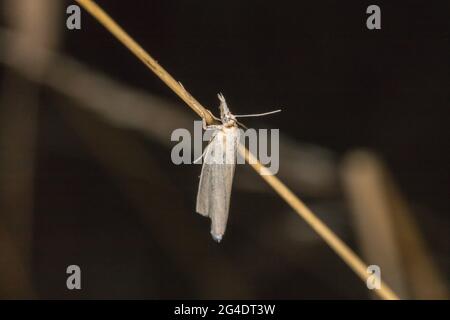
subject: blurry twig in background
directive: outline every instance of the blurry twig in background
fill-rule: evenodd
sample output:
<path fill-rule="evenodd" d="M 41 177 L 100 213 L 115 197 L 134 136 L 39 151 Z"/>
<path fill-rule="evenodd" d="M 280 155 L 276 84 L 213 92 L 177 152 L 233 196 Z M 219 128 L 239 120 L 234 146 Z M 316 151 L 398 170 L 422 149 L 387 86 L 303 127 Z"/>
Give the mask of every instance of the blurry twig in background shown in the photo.
<path fill-rule="evenodd" d="M 304 203 L 275 176 L 271 175 L 269 171 L 257 161 L 255 157 L 244 147 L 240 146 L 239 150 L 259 174 L 266 173 L 260 176 L 293 208 L 325 241 L 348 265 L 363 281 L 366 281 L 367 275 L 367 265 L 332 231 L 318 218 L 309 209 Z M 92 1 L 88 0 L 75 0 L 89 12 L 142 61 L 178 95 L 198 114 L 208 123 L 212 123 L 211 113 L 203 107 L 177 82 L 161 67 L 157 64 L 155 60 L 114 22 L 105 12 Z M 375 292 L 383 299 L 398 299 L 397 295 L 382 281 L 381 288 Z"/>
<path fill-rule="evenodd" d="M 0 59 L 15 70 L 5 74 L 10 81 L 25 83 L 25 87 L 31 86 L 14 72 L 18 72 L 29 80 L 44 84 L 75 99 L 80 103 L 75 106 L 85 108 L 97 113 L 116 126 L 138 130 L 165 145 L 170 145 L 169 137 L 171 130 L 165 123 L 169 123 L 175 127 L 188 127 L 192 125 L 191 119 L 184 110 L 176 109 L 174 104 L 123 84 L 117 83 L 71 59 L 45 49 L 32 35 L 16 31 L 12 32 L 0 31 Z M 392 230 L 396 231 L 395 239 L 402 263 L 397 264 L 403 268 L 406 285 L 409 296 L 417 298 L 443 298 L 447 296 L 445 287 L 434 267 L 433 262 L 427 251 L 405 203 L 400 194 L 391 180 L 387 171 L 382 179 L 373 179 L 374 188 L 369 188 L 367 192 L 363 192 L 363 196 L 379 194 L 377 187 L 384 191 L 379 199 L 385 202 L 382 207 L 392 211 L 389 215 L 381 214 L 387 218 L 384 222 L 394 224 Z M 286 138 L 281 137 L 280 149 L 283 165 L 280 171 L 280 176 L 296 189 L 301 190 L 304 194 L 323 195 L 323 191 L 335 189 L 335 159 L 325 150 L 300 146 L 295 141 L 286 145 Z M 0 296 L 29 296 L 30 290 L 27 271 L 23 268 L 26 264 L 19 253 L 17 239 L 19 234 L 11 233 L 0 224 L 1 251 L 7 254 L 3 257 L 9 257 L 7 269 L 6 263 L 1 263 L 0 286 L 7 291 L 0 292 Z M 245 179 L 239 179 L 237 187 L 244 187 L 249 190 L 268 190 L 261 184 L 253 183 L 256 177 L 252 175 Z M 43 79 L 29 64 L 41 64 L 41 57 L 52 61 Z M 371 239 L 378 238 L 383 226 L 377 227 L 375 222 L 368 230 L 375 234 Z M 17 51 L 17 55 L 11 54 L 11 43 L 22 49 Z M 392 280 L 395 289 L 404 297 L 406 296 Z M 379 174 L 376 162 L 372 169 L 375 173 L 375 178 Z M 389 280 L 389 273 L 382 267 L 383 275 Z M 148 221 L 149 228 L 160 223 Z M 11 88 L 18 93 L 18 88 L 11 84 Z M 304 175 L 314 171 L 317 174 L 309 174 L 310 179 Z M 367 248 L 368 258 L 373 250 Z M 354 188 L 354 197 L 358 193 L 358 188 Z M 321 160 L 322 165 L 316 166 L 317 160 Z M 366 203 L 361 201 L 362 207 L 368 207 Z M 360 214 L 357 219 L 364 220 Z M 288 152 L 283 156 L 283 149 Z M 135 197 L 130 191 L 130 197 Z M 16 7 L 11 5 L 7 9 Z M 285 160 L 289 154 L 289 161 Z M 382 260 L 377 257 L 376 262 Z"/>
<path fill-rule="evenodd" d="M 364 153 L 352 153 L 347 159 L 343 168 L 343 180 L 345 189 L 348 196 L 353 220 L 355 224 L 356 233 L 364 256 L 368 262 L 379 266 L 382 272 L 382 277 L 388 280 L 399 295 L 404 299 L 408 298 L 405 275 L 401 264 L 399 248 L 395 238 L 396 231 L 392 222 L 391 213 L 387 207 L 385 191 L 383 187 L 372 156 Z"/>
<path fill-rule="evenodd" d="M 3 229 L 11 235 L 9 243 L 18 249 L 16 263 L 22 262 L 24 266 L 17 266 L 18 270 L 26 270 L 20 273 L 14 273 L 15 278 L 20 275 L 27 279 L 16 279 L 19 289 L 10 291 L 14 297 L 29 297 L 33 296 L 30 273 L 31 255 L 34 167 L 38 100 L 38 90 L 36 86 L 28 82 L 13 72 L 6 72 L 4 78 L 0 94 L 1 103 L 0 150 L 0 209 L 2 221 L 5 225 Z M 55 47 L 59 39 L 58 14 L 61 2 L 57 0 L 25 1 L 8 0 L 3 3 L 6 19 L 13 29 L 27 36 L 34 45 Z M 29 73 L 33 73 L 36 78 L 41 77 L 49 61 L 44 51 L 34 53 L 31 59 L 29 54 L 25 52 L 21 39 L 10 38 L 6 46 L 6 55 L 12 59 L 16 60 L 18 65 Z M 7 274 L 6 264 L 0 264 L 0 273 L 7 278 L 13 274 Z"/>
<path fill-rule="evenodd" d="M 380 160 L 372 153 L 365 151 L 354 151 L 347 156 L 342 167 L 343 182 L 350 202 L 357 233 L 365 258 L 369 261 L 380 266 L 383 275 L 389 282 L 402 298 L 429 299 L 444 299 L 448 297 L 442 276 L 434 264 L 429 254 L 421 235 L 407 206 L 405 201 L 395 185 L 388 171 Z"/>

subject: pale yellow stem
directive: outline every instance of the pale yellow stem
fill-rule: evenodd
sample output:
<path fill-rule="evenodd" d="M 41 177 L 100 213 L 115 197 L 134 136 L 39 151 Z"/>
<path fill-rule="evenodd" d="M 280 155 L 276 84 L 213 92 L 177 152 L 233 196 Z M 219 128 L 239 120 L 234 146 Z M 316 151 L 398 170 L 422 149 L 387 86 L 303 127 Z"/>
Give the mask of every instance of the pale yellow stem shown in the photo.
<path fill-rule="evenodd" d="M 368 278 L 367 265 L 333 232 L 290 190 L 275 176 L 270 174 L 269 170 L 260 163 L 244 146 L 240 146 L 240 151 L 251 165 L 272 188 L 304 219 L 343 260 L 364 282 Z M 131 51 L 161 79 L 165 83 L 190 107 L 210 125 L 214 120 L 209 110 L 205 108 L 185 90 L 185 88 L 178 82 L 164 69 L 140 46 L 115 22 L 97 5 L 91 0 L 75 0 L 81 5 L 121 42 L 125 46 Z M 383 282 L 381 288 L 373 291 L 383 299 L 395 300 L 400 298 Z"/>

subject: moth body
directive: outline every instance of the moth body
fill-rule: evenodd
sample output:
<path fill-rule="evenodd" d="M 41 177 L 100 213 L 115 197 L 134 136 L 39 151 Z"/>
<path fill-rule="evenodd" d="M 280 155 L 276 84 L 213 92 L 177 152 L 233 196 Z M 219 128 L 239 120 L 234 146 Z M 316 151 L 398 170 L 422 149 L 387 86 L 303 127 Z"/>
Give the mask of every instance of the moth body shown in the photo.
<path fill-rule="evenodd" d="M 197 196 L 196 211 L 202 215 L 211 218 L 211 233 L 214 240 L 220 242 L 225 232 L 228 218 L 232 185 L 237 157 L 237 151 L 240 135 L 240 131 L 237 124 L 246 127 L 238 122 L 236 118 L 243 117 L 251 117 L 267 115 L 281 111 L 277 110 L 260 114 L 240 115 L 233 115 L 230 111 L 222 94 L 218 94 L 220 102 L 220 116 L 221 124 L 208 126 L 204 123 L 205 130 L 214 130 L 212 137 L 203 155 L 203 163 Z"/>
<path fill-rule="evenodd" d="M 214 130 L 210 143 L 208 145 L 203 158 L 203 163 L 197 197 L 196 211 L 201 214 L 211 219 L 211 235 L 215 241 L 220 242 L 225 232 L 228 218 L 232 185 L 235 169 L 237 148 L 239 141 L 239 131 L 236 120 L 229 110 L 223 96 L 219 95 L 220 102 L 221 120 L 222 124 L 208 127 Z"/>

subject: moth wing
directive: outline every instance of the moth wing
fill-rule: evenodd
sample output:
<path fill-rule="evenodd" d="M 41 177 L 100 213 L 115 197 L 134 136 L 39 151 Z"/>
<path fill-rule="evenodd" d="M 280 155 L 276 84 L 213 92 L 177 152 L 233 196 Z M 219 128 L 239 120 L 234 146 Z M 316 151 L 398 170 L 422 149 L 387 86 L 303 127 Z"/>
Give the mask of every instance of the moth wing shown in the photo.
<path fill-rule="evenodd" d="M 220 241 L 225 232 L 228 218 L 233 178 L 234 176 L 237 147 L 239 140 L 239 132 L 237 128 L 233 127 L 223 129 L 217 132 L 217 136 L 210 144 L 205 156 L 201 174 L 197 199 L 196 211 L 202 215 L 210 217 L 211 221 L 211 234 L 216 241 Z"/>
<path fill-rule="evenodd" d="M 213 184 L 212 178 L 214 175 L 213 169 L 214 170 L 213 166 L 209 164 L 203 163 L 200 178 L 199 186 L 197 195 L 196 210 L 198 213 L 206 217 L 210 216 L 209 215 L 209 206 L 210 200 L 209 194 Z"/>
<path fill-rule="evenodd" d="M 205 153 L 203 157 L 203 162 L 197 195 L 196 212 L 206 217 L 209 217 L 209 209 L 211 200 L 209 196 L 210 191 L 213 187 L 214 182 L 212 178 L 216 172 L 214 171 L 219 168 L 215 168 L 210 162 L 211 157 L 214 155 L 214 151 L 215 147 L 214 144 L 217 137 L 220 131 L 216 131 L 213 135 L 209 144 L 207 145 Z"/>

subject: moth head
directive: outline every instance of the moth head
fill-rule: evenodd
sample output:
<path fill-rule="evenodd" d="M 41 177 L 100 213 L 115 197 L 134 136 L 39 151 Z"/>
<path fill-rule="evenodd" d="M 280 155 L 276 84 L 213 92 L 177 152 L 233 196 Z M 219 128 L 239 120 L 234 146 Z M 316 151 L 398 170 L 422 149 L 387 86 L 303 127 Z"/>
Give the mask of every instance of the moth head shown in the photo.
<path fill-rule="evenodd" d="M 220 103 L 219 107 L 221 120 L 223 125 L 227 127 L 235 126 L 237 121 L 235 117 L 230 111 L 228 107 L 225 99 L 222 93 L 219 93 L 218 96 Z"/>

